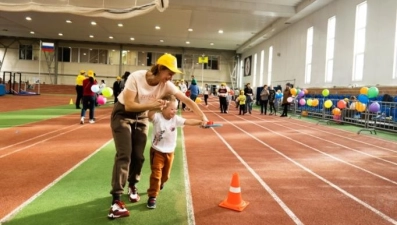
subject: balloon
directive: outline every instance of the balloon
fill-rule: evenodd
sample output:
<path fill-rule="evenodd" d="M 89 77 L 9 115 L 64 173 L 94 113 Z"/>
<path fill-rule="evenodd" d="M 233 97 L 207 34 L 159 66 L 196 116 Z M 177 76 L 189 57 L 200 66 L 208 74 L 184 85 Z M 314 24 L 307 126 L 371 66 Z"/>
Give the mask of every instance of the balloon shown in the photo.
<path fill-rule="evenodd" d="M 326 100 L 324 103 L 325 108 L 330 108 L 333 104 L 331 100 Z"/>
<path fill-rule="evenodd" d="M 314 107 L 318 106 L 319 102 L 319 100 L 317 99 L 313 99 L 312 104 L 313 108 Z"/>
<path fill-rule="evenodd" d="M 368 93 L 368 88 L 366 87 L 362 87 L 360 90 L 360 94 L 367 95 Z"/>
<path fill-rule="evenodd" d="M 299 101 L 299 103 L 302 107 L 303 106 L 306 104 L 306 100 L 303 98 L 302 97 Z"/>
<path fill-rule="evenodd" d="M 106 103 L 107 99 L 104 97 L 100 95 L 97 97 L 97 103 L 100 105 L 104 105 Z"/>
<path fill-rule="evenodd" d="M 373 113 L 376 113 L 380 111 L 380 104 L 378 102 L 374 102 L 370 104 L 368 108 L 369 111 Z"/>
<path fill-rule="evenodd" d="M 329 90 L 328 89 L 324 89 L 322 92 L 322 94 L 325 98 L 326 97 L 329 95 Z"/>
<path fill-rule="evenodd" d="M 366 104 L 370 101 L 369 100 L 368 96 L 364 95 L 365 94 L 360 94 L 357 98 L 359 102 Z"/>
<path fill-rule="evenodd" d="M 341 115 L 341 110 L 339 108 L 335 108 L 332 110 L 332 114 L 335 115 Z"/>
<path fill-rule="evenodd" d="M 307 94 L 310 92 L 306 89 L 303 89 L 304 93 Z"/>
<path fill-rule="evenodd" d="M 107 98 L 107 97 L 111 97 L 113 94 L 113 89 L 110 88 L 110 87 L 106 87 L 102 89 L 102 95 Z"/>
<path fill-rule="evenodd" d="M 368 90 L 368 97 L 370 98 L 374 98 L 378 96 L 379 92 L 378 88 L 374 87 L 370 87 Z"/>
<path fill-rule="evenodd" d="M 366 104 L 360 102 L 356 102 L 355 105 L 355 109 L 359 112 L 364 112 L 366 108 Z"/>
<path fill-rule="evenodd" d="M 293 100 L 293 98 L 292 97 L 288 97 L 287 100 L 287 102 L 291 103 Z"/>
<path fill-rule="evenodd" d="M 201 104 L 202 100 L 200 97 L 197 97 L 195 101 L 195 102 L 199 104 L 200 102 Z"/>
<path fill-rule="evenodd" d="M 342 109 L 346 108 L 346 101 L 344 100 L 339 100 L 337 103 L 337 107 L 340 109 Z"/>
<path fill-rule="evenodd" d="M 313 100 L 312 99 L 308 99 L 306 102 L 306 103 L 308 106 L 312 106 L 312 102 Z"/>
<path fill-rule="evenodd" d="M 297 93 L 297 90 L 294 88 L 293 87 L 290 91 L 290 92 L 294 97 Z"/>
<path fill-rule="evenodd" d="M 99 90 L 99 86 L 97 85 L 92 85 L 91 87 L 91 91 L 95 93 L 97 93 Z"/>
<path fill-rule="evenodd" d="M 305 95 L 304 91 L 300 91 L 299 93 L 298 91 L 298 97 L 301 98 Z"/>

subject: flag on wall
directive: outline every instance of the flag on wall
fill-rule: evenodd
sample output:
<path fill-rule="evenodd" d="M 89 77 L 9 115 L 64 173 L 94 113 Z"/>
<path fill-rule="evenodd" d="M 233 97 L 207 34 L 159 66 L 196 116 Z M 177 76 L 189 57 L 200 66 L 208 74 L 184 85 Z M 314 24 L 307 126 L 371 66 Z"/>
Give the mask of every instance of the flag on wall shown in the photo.
<path fill-rule="evenodd" d="M 208 63 L 208 57 L 204 56 L 200 57 L 198 57 L 198 63 L 201 63 L 199 64 L 204 63 Z"/>
<path fill-rule="evenodd" d="M 54 43 L 44 42 L 42 42 L 42 51 L 47 52 L 53 52 L 54 50 Z"/>

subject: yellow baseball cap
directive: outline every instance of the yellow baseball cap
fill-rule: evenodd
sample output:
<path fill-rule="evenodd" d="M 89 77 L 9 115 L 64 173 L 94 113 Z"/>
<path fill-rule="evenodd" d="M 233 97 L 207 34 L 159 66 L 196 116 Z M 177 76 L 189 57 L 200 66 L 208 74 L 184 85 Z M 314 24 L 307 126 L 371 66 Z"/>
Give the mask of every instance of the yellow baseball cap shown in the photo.
<path fill-rule="evenodd" d="M 177 61 L 176 57 L 170 54 L 166 53 L 159 58 L 158 57 L 157 64 L 159 64 L 165 66 L 170 70 L 173 72 L 178 73 L 183 73 L 178 69 L 177 65 Z"/>
<path fill-rule="evenodd" d="M 80 74 L 84 74 L 85 72 L 85 70 L 80 70 Z"/>
<path fill-rule="evenodd" d="M 117 80 L 121 80 L 121 77 L 119 76 L 116 77 Z"/>

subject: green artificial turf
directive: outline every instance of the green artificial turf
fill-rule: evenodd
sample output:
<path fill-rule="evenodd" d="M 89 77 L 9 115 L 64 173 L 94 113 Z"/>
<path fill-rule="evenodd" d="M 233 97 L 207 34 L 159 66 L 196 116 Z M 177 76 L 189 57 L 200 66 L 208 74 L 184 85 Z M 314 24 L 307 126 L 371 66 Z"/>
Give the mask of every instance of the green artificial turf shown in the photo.
<path fill-rule="evenodd" d="M 184 182 L 183 159 L 183 154 L 181 146 L 181 132 L 179 132 L 179 139 L 170 180 L 166 184 L 157 199 L 157 209 L 147 209 L 146 204 L 147 199 L 146 190 L 149 185 L 150 168 L 149 163 L 149 151 L 150 143 L 148 141 L 145 153 L 146 160 L 143 167 L 142 175 L 142 179 L 137 186 L 141 196 L 141 201 L 137 203 L 129 203 L 127 195 L 123 195 L 122 200 L 126 203 L 127 207 L 130 211 L 130 217 L 108 220 L 107 215 L 111 203 L 110 184 L 114 156 L 115 152 L 114 145 L 112 141 L 90 158 L 70 173 L 28 205 L 12 219 L 4 224 L 9 225 L 47 225 L 92 224 L 98 225 L 105 224 L 148 224 L 152 225 L 175 224 L 181 225 L 188 224 L 188 220 L 186 204 L 186 192 Z"/>
<path fill-rule="evenodd" d="M 53 106 L 44 108 L 32 109 L 27 109 L 15 111 L 4 112 L 0 112 L 0 129 L 15 126 L 21 125 L 48 119 L 69 114 L 76 113 L 76 109 L 69 106 L 71 105 L 62 105 L 60 106 Z"/>

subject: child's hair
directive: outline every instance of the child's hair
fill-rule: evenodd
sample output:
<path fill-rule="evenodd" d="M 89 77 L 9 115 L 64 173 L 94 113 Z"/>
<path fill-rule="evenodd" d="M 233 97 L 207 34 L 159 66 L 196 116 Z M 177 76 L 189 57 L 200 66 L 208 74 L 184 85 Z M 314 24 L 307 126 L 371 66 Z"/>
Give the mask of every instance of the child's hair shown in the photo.
<path fill-rule="evenodd" d="M 175 104 L 176 106 L 177 102 L 176 97 L 173 95 L 167 95 L 165 96 L 161 99 L 169 102 L 169 106 L 171 104 Z"/>

